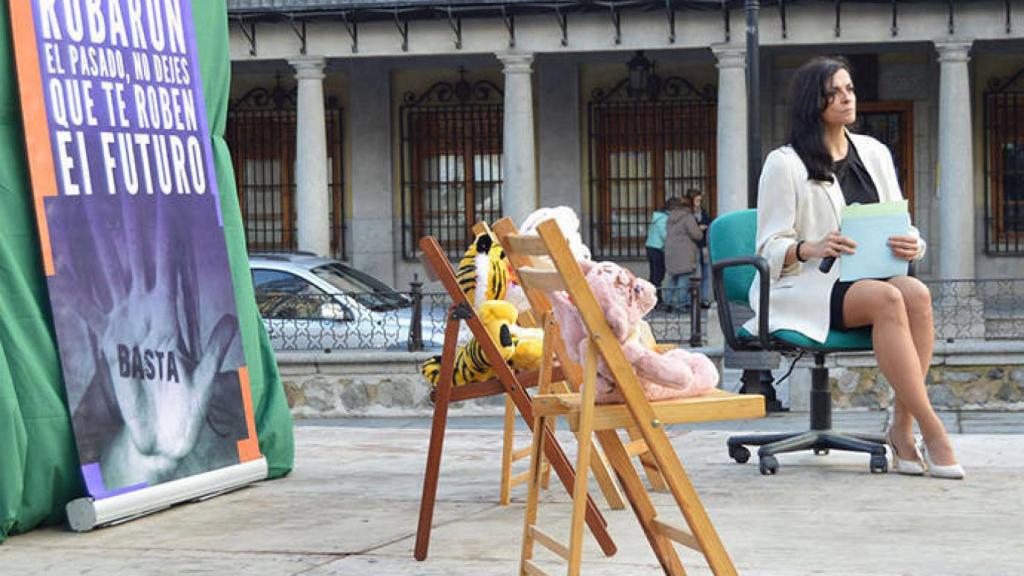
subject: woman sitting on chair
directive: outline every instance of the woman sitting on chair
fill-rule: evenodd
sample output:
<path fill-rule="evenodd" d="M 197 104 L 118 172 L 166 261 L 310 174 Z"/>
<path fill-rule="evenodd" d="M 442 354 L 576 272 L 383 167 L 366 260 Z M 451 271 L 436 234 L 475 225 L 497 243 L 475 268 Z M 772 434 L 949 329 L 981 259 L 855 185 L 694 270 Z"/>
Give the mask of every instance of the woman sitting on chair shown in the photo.
<path fill-rule="evenodd" d="M 950 439 L 931 405 L 924 385 L 935 341 L 929 288 L 913 277 L 900 276 L 882 280 L 839 281 L 842 255 L 855 253 L 857 243 L 839 233 L 842 210 L 846 204 L 898 201 L 902 199 L 892 158 L 887 146 L 870 137 L 851 133 L 846 128 L 856 120 L 856 98 L 848 64 L 836 58 L 815 58 L 801 67 L 792 79 L 791 128 L 788 143 L 768 154 L 759 184 L 757 253 L 767 259 L 771 271 L 770 330 L 792 329 L 822 343 L 830 331 L 872 326 L 873 347 L 879 367 L 895 391 L 894 414 L 887 438 L 893 454 L 893 467 L 898 473 L 960 479 L 965 475 L 956 459 Z M 908 235 L 889 237 L 888 245 L 896 257 L 912 262 L 923 257 L 926 244 L 912 226 Z M 918 451 L 913 436 L 913 421 L 917 421 L 924 438 Z M 818 269 L 823 259 L 836 259 L 827 273 Z M 750 302 L 757 304 L 758 282 L 752 283 Z"/>

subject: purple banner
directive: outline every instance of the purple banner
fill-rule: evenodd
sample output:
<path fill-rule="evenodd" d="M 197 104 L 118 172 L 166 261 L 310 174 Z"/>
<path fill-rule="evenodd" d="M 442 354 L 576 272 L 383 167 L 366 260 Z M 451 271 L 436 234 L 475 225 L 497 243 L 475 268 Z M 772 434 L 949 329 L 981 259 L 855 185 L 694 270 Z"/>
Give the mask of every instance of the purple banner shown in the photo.
<path fill-rule="evenodd" d="M 83 472 L 92 497 L 100 498 L 255 458 L 244 362 L 204 104 L 191 9 L 189 0 L 30 0 L 39 70 L 47 129 L 56 194 L 42 194 L 45 217 L 41 219 L 44 259 L 52 270 L 48 284 L 66 388 Z M 46 163 L 31 159 L 34 185 Z M 24 83 L 26 62 L 19 53 L 19 76 Z"/>

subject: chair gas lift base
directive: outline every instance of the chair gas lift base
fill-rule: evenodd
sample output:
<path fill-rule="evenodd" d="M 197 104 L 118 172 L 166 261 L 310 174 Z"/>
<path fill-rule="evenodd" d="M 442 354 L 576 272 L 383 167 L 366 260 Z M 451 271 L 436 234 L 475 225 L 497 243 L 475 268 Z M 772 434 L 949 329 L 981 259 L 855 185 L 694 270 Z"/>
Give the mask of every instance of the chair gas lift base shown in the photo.
<path fill-rule="evenodd" d="M 831 393 L 827 369 L 824 364 L 825 355 L 833 352 L 871 350 L 871 329 L 864 329 L 842 332 L 830 331 L 825 342 L 816 342 L 797 332 L 786 330 L 768 332 L 768 313 L 759 317 L 758 336 L 753 335 L 734 322 L 730 303 L 748 307 L 749 286 L 755 280 L 760 282 L 760 311 L 768 310 L 768 264 L 764 259 L 755 255 L 756 210 L 744 210 L 726 214 L 713 221 L 709 234 L 714 294 L 720 304 L 719 318 L 727 346 L 725 367 L 744 369 L 745 391 L 758 393 L 765 380 L 750 373 L 779 367 L 780 353 L 810 352 L 814 357 L 814 366 L 811 370 L 810 429 L 803 432 L 757 435 L 745 435 L 730 437 L 727 442 L 729 456 L 739 463 L 747 463 L 751 454 L 747 446 L 758 446 L 759 468 L 762 475 L 774 475 L 780 467 L 776 455 L 810 449 L 817 455 L 826 455 L 833 449 L 870 454 L 870 472 L 884 474 L 888 469 L 884 436 L 876 434 L 842 433 L 832 430 Z"/>
<path fill-rule="evenodd" d="M 757 435 L 741 435 L 728 438 L 727 443 L 729 456 L 738 463 L 746 463 L 752 454 L 746 446 L 758 446 L 759 469 L 762 475 L 773 475 L 778 471 L 779 463 L 774 455 L 810 449 L 817 455 L 827 455 L 831 449 L 871 453 L 870 468 L 871 473 L 885 473 L 888 469 L 884 436 L 876 434 L 843 433 L 832 431 L 830 387 L 828 383 L 828 370 L 823 366 L 824 354 L 815 354 L 815 366 L 812 370 L 812 385 L 810 403 L 810 429 L 806 432 Z M 746 393 L 758 393 L 755 388 Z"/>

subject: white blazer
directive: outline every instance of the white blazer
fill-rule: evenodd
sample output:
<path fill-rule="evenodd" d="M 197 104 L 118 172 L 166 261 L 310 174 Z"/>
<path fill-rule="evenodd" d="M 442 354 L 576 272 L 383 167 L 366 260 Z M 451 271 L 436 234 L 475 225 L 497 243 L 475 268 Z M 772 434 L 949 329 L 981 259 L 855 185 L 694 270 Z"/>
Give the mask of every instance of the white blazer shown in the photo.
<path fill-rule="evenodd" d="M 831 290 L 841 273 L 842 258 L 838 258 L 828 274 L 819 271 L 820 258 L 813 258 L 784 267 L 785 254 L 798 240 L 816 241 L 841 226 L 841 215 L 846 203 L 838 182 L 828 183 L 809 179 L 807 169 L 794 149 L 788 145 L 773 150 L 767 157 L 759 183 L 757 211 L 757 253 L 768 261 L 771 275 L 769 302 L 769 331 L 794 330 L 818 342 L 824 342 L 829 331 Z M 868 136 L 849 133 L 850 139 L 876 187 L 881 203 L 903 199 L 890 152 L 884 144 Z M 749 299 L 756 315 L 743 326 L 753 334 L 757 334 L 759 283 L 756 277 L 750 288 Z M 910 234 L 917 237 L 921 248 L 918 259 L 924 255 L 925 244 L 917 229 L 911 225 Z"/>

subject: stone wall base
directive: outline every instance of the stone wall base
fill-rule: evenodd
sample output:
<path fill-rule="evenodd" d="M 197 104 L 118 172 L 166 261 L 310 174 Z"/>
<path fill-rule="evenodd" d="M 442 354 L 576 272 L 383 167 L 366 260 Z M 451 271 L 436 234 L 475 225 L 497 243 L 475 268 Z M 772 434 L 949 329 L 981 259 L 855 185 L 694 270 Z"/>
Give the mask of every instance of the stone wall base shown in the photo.
<path fill-rule="evenodd" d="M 1016 411 L 1024 410 L 1024 343 L 1013 341 L 990 341 L 986 342 L 937 343 L 932 365 L 926 377 L 927 392 L 933 405 L 937 410 L 971 410 Z M 847 353 L 827 357 L 834 408 L 878 410 L 890 408 L 894 398 L 891 386 L 877 367 L 873 353 Z M 791 377 L 789 398 L 791 410 L 804 411 L 808 409 L 811 361 L 805 358 L 798 365 Z"/>
<path fill-rule="evenodd" d="M 293 416 L 297 418 L 318 418 L 402 416 L 420 416 L 432 414 L 433 404 L 430 399 L 430 387 L 419 372 L 419 365 L 432 355 L 428 353 L 405 353 L 399 352 L 347 351 L 327 354 L 319 353 L 278 353 L 277 357 L 282 380 Z M 503 413 L 504 399 L 501 395 L 453 404 L 449 414 L 454 415 L 495 415 Z"/>
<path fill-rule="evenodd" d="M 298 418 L 317 418 L 401 416 L 428 416 L 433 410 L 429 387 L 419 372 L 419 365 L 431 355 L 426 353 L 351 351 L 330 353 L 278 353 L 278 361 L 282 378 L 293 415 Z M 1024 341 L 939 343 L 926 381 L 930 398 L 936 409 L 1024 411 Z M 847 354 L 828 355 L 826 363 L 830 371 L 834 408 L 842 409 L 884 410 L 891 407 L 893 390 L 878 369 L 873 354 Z M 788 383 L 780 392 L 780 399 L 796 412 L 808 410 L 811 360 L 806 357 L 798 363 Z M 503 413 L 504 397 L 495 396 L 452 404 L 450 415 L 499 415 Z M 702 349 L 720 364 L 721 349 Z M 785 358 L 776 378 L 790 366 Z M 736 389 L 736 383 L 727 381 L 722 387 Z"/>

